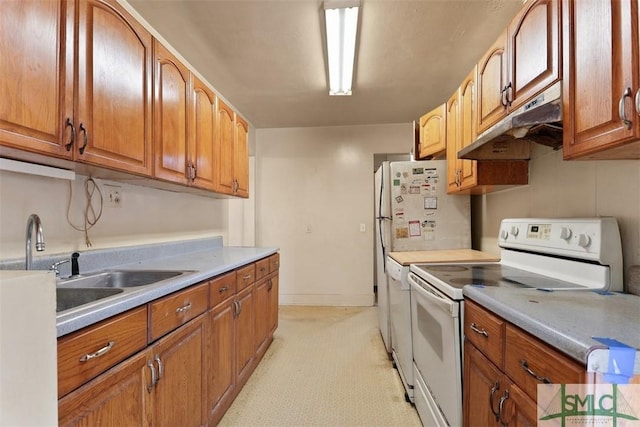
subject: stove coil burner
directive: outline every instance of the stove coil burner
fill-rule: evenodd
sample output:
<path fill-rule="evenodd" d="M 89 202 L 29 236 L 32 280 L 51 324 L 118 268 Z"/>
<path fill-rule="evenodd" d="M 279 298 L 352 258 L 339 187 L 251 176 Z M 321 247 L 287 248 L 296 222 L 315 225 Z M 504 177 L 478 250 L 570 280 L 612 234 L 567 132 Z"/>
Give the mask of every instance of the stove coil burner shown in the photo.
<path fill-rule="evenodd" d="M 469 270 L 468 269 L 467 267 L 450 265 L 443 265 L 439 266 L 435 265 L 437 266 L 427 266 L 423 268 L 426 270 L 434 271 L 449 272 L 457 272 Z"/>
<path fill-rule="evenodd" d="M 454 284 L 468 285 L 497 286 L 498 282 L 494 280 L 479 278 L 453 278 L 448 281 Z"/>

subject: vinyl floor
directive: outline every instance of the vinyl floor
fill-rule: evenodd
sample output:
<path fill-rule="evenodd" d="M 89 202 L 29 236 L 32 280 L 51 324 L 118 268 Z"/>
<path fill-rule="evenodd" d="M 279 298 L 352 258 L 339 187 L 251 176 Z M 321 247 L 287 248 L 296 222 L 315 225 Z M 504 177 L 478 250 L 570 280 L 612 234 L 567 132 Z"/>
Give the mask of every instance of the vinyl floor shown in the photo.
<path fill-rule="evenodd" d="M 298 426 L 302 427 L 347 426 L 422 426 L 414 407 L 405 401 L 401 380 L 388 358 L 378 328 L 377 307 L 321 307 L 281 306 L 278 327 L 273 342 L 261 362 L 219 424 L 224 427 L 237 426 Z"/>

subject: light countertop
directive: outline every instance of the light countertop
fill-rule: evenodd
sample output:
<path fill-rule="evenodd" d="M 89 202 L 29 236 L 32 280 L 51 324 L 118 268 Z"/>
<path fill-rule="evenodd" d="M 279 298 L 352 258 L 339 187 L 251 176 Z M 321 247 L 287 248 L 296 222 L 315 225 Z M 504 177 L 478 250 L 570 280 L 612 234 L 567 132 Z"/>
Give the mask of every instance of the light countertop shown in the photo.
<path fill-rule="evenodd" d="M 450 250 L 417 251 L 395 252 L 391 252 L 387 255 L 392 258 L 403 266 L 407 266 L 411 264 L 428 263 L 442 263 L 465 262 L 486 262 L 499 261 L 500 257 L 489 254 L 484 252 L 471 249 L 454 249 Z"/>
<path fill-rule="evenodd" d="M 463 288 L 464 298 L 469 298 L 522 329 L 584 364 L 590 351 L 599 348 L 607 348 L 592 337 L 610 338 L 640 350 L 640 296 L 617 293 L 602 294 L 589 291 L 561 291 L 547 292 L 529 288 L 519 288 L 479 287 L 468 285 Z"/>

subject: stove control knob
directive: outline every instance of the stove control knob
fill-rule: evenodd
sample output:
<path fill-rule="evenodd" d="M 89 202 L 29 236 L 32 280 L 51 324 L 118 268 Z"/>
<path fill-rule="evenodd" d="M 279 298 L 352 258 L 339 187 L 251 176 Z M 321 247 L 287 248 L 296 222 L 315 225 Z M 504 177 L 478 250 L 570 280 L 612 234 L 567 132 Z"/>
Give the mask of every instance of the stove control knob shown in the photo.
<path fill-rule="evenodd" d="M 514 237 L 518 235 L 519 231 L 518 227 L 516 226 L 512 226 L 510 231 L 511 233 Z"/>
<path fill-rule="evenodd" d="M 502 240 L 506 240 L 508 238 L 508 234 L 509 234 L 507 230 L 501 230 L 500 235 L 500 236 Z"/>
<path fill-rule="evenodd" d="M 570 239 L 572 235 L 572 231 L 570 228 L 566 227 L 561 227 L 560 236 L 560 238 L 564 240 L 568 240 Z"/>
<path fill-rule="evenodd" d="M 583 248 L 587 248 L 590 245 L 591 241 L 590 237 L 587 234 L 583 233 L 578 236 L 578 245 Z"/>

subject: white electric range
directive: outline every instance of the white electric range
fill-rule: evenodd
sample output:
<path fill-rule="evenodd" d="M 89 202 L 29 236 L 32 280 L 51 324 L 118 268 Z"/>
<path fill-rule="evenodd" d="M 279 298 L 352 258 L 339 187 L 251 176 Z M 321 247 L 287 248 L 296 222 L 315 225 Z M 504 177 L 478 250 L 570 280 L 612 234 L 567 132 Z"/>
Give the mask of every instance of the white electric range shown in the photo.
<path fill-rule="evenodd" d="M 623 288 L 623 275 L 621 242 L 616 218 L 580 218 L 550 219 L 536 218 L 506 219 L 501 222 L 498 240 L 501 251 L 501 261 L 493 263 L 412 264 L 408 278 L 411 288 L 411 305 L 414 379 L 415 383 L 414 397 L 416 406 L 424 425 L 453 426 L 462 425 L 462 331 L 463 297 L 462 290 L 464 286 L 519 288 L 525 287 L 538 289 L 542 292 L 560 292 L 564 290 L 578 290 L 608 292 L 621 292 Z"/>

